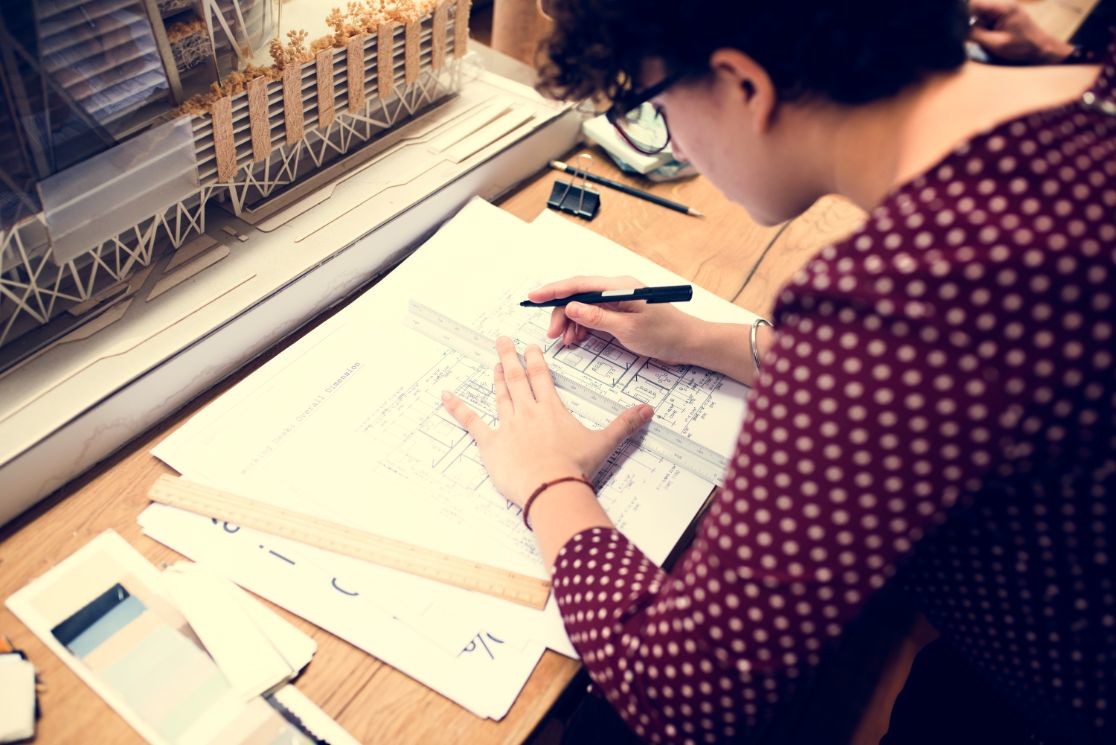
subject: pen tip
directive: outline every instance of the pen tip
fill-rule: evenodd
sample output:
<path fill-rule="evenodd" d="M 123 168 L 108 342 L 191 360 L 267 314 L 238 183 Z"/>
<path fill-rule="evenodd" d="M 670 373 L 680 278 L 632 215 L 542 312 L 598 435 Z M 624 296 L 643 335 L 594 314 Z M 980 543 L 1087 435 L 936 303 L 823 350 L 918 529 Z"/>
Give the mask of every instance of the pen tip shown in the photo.
<path fill-rule="evenodd" d="M 698 217 L 704 217 L 703 213 L 691 207 L 688 210 L 688 214 Z"/>

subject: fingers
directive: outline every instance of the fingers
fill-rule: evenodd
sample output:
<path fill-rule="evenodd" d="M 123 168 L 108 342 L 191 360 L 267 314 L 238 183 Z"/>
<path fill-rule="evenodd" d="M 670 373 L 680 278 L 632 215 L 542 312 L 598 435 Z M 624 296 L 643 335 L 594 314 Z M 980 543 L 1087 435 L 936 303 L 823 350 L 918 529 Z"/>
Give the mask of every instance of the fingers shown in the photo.
<path fill-rule="evenodd" d="M 612 310 L 601 305 L 577 303 L 569 303 L 565 309 L 566 315 L 579 326 L 589 329 L 604 331 L 615 336 L 620 336 L 625 324 L 630 321 L 630 314 L 624 312 Z"/>
<path fill-rule="evenodd" d="M 454 418 L 473 438 L 479 444 L 491 434 L 492 430 L 476 412 L 457 396 L 449 391 L 442 391 L 442 401 L 445 408 Z"/>
<path fill-rule="evenodd" d="M 513 342 L 509 337 L 504 336 L 497 339 L 496 348 L 503 370 L 503 376 L 510 398 L 513 407 L 525 406 L 535 400 L 526 373 L 519 359 L 518 354 Z"/>
<path fill-rule="evenodd" d="M 557 338 L 564 335 L 568 328 L 569 324 L 564 307 L 557 307 L 552 310 L 550 322 L 547 333 L 548 338 Z"/>
<path fill-rule="evenodd" d="M 970 39 L 986 50 L 994 54 L 1000 50 L 1011 44 L 1014 38 L 1011 34 L 1007 32 L 989 29 L 976 26 L 970 30 Z"/>
<path fill-rule="evenodd" d="M 633 435 L 645 426 L 653 418 L 653 408 L 647 404 L 640 404 L 624 411 L 605 427 L 601 432 L 605 437 L 609 453 L 624 440 Z"/>
<path fill-rule="evenodd" d="M 623 289 L 631 289 L 646 286 L 642 281 L 630 276 L 601 277 L 597 276 L 578 276 L 545 285 L 528 293 L 529 299 L 536 302 L 544 302 L 551 299 L 565 297 L 582 292 Z M 565 308 L 559 307 L 552 310 L 547 333 L 548 338 L 560 338 L 566 346 L 584 339 L 587 335 L 586 330 L 571 329 L 572 324 Z M 632 303 L 612 303 L 608 306 L 613 309 L 626 310 Z"/>
<path fill-rule="evenodd" d="M 504 377 L 503 367 L 502 363 L 498 363 L 494 369 L 494 374 L 493 389 L 498 417 L 501 423 L 506 422 L 513 413 L 514 409 Z"/>
<path fill-rule="evenodd" d="M 590 331 L 587 327 L 581 325 L 570 321 L 562 336 L 564 346 L 570 346 L 579 344 L 583 342 L 588 338 Z"/>
<path fill-rule="evenodd" d="M 528 379 L 536 401 L 543 402 L 557 401 L 558 397 L 550 371 L 540 348 L 536 345 L 529 345 L 525 352 L 526 367 Z"/>
<path fill-rule="evenodd" d="M 581 328 L 574 322 L 570 321 L 563 332 L 562 339 L 564 345 L 569 346 L 575 344 Z"/>
<path fill-rule="evenodd" d="M 576 293 L 603 290 L 611 290 L 644 287 L 644 283 L 630 276 L 615 276 L 611 277 L 589 276 L 577 276 L 544 285 L 528 293 L 528 298 L 535 302 L 542 302 L 556 298 L 565 297 Z"/>
<path fill-rule="evenodd" d="M 516 408 L 525 407 L 535 402 L 548 402 L 558 400 L 552 377 L 541 348 L 536 345 L 529 345 L 525 351 L 523 364 L 521 364 L 514 344 L 509 337 L 500 337 L 495 344 L 501 361 L 496 368 L 494 378 L 494 390 L 499 415 L 503 418 L 510 416 Z"/>

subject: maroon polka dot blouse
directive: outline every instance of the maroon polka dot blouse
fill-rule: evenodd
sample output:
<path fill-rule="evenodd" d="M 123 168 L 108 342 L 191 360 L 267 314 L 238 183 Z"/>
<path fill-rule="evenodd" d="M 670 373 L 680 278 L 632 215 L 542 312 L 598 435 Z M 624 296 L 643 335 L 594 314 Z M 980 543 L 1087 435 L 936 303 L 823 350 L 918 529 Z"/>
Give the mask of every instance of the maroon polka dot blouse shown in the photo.
<path fill-rule="evenodd" d="M 638 734 L 653 742 L 710 742 L 742 738 L 764 723 L 777 703 L 791 696 L 871 598 L 887 586 L 902 590 L 956 649 L 1041 732 L 1071 742 L 1116 743 L 1116 492 L 1116 343 L 1116 65 L 1111 59 L 1091 91 L 1075 102 L 1008 121 L 971 139 L 925 174 L 892 193 L 847 240 L 824 249 L 781 294 L 775 311 L 777 342 L 764 362 L 725 482 L 690 549 L 669 574 L 659 569 L 616 530 L 592 529 L 573 537 L 556 560 L 554 588 L 568 631 L 596 685 Z"/>

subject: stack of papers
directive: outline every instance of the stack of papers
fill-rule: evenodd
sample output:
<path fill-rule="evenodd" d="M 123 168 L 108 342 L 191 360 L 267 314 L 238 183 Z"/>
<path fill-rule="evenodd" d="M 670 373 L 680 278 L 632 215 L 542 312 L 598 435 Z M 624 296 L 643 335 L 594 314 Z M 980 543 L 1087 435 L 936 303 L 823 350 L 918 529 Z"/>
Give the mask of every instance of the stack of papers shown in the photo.
<path fill-rule="evenodd" d="M 663 365 L 632 354 L 607 337 L 592 336 L 577 348 L 565 349 L 544 337 L 550 310 L 520 308 L 517 302 L 538 284 L 576 274 L 630 274 L 649 284 L 679 284 L 686 280 L 548 211 L 531 225 L 476 199 L 384 280 L 206 408 L 156 448 L 154 454 L 192 481 L 387 537 L 542 578 L 547 575 L 517 509 L 493 489 L 468 436 L 442 409 L 440 391 L 452 388 L 493 422 L 490 368 L 412 328 L 412 304 L 420 303 L 489 339 L 505 333 L 521 344 L 542 343 L 551 365 L 624 406 L 648 400 L 659 424 L 726 458 L 731 454 L 744 410 L 745 387 L 699 368 Z M 147 534 L 383 660 L 483 717 L 505 716 L 546 647 L 574 656 L 553 601 L 541 612 L 161 505 L 152 505 L 139 518 Z M 716 483 L 633 442 L 620 447 L 597 476 L 601 501 L 614 523 L 654 560 L 663 562 Z M 750 323 L 754 316 L 698 288 L 686 311 L 711 320 Z M 611 414 L 564 396 L 573 411 L 590 425 L 604 426 Z"/>
<path fill-rule="evenodd" d="M 265 736 L 276 742 L 353 745 L 356 741 L 327 715 L 288 684 L 310 660 L 316 649 L 314 641 L 227 581 L 198 566 L 180 563 L 161 574 L 113 530 L 105 532 L 7 599 L 7 605 L 20 620 L 83 681 L 125 719 L 146 740 L 153 743 L 251 743 Z"/>

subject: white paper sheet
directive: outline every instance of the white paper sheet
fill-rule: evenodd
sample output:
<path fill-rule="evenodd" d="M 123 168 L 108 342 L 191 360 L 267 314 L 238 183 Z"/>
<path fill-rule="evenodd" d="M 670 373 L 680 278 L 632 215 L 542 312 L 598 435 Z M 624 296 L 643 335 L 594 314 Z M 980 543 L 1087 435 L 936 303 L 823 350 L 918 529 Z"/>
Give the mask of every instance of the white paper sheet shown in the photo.
<path fill-rule="evenodd" d="M 591 263 L 609 268 L 608 254 L 619 254 L 628 271 L 662 269 L 597 237 L 595 246 L 580 234 L 576 242 L 553 240 L 563 232 L 546 225 L 528 227 L 498 209 L 477 200 L 374 289 L 213 404 L 159 446 L 154 453 L 189 478 L 357 527 L 543 577 L 544 570 L 514 508 L 491 488 L 468 437 L 441 408 L 439 391 L 450 386 L 481 407 L 490 391 L 491 372 L 406 327 L 411 298 L 447 307 L 491 336 L 501 329 L 522 339 L 541 339 L 547 311 L 524 309 L 506 299 L 514 286 L 522 293 L 541 279 L 585 270 Z M 685 512 L 692 516 L 703 495 L 681 507 L 672 485 L 679 469 L 643 451 L 627 459 L 601 487 L 601 501 L 615 521 L 645 552 L 662 560 L 678 536 L 671 528 Z M 658 399 L 661 421 L 728 455 L 742 414 L 744 388 L 730 381 L 713 381 L 699 411 L 672 405 L 665 394 Z M 646 532 L 627 525 L 627 516 L 661 510 L 667 510 Z M 587 351 L 550 349 L 558 363 Z M 684 372 L 657 367 L 661 376 L 677 380 Z M 690 310 L 699 311 L 709 301 L 700 294 Z"/>
<path fill-rule="evenodd" d="M 387 278 L 194 417 L 155 449 L 155 454 L 190 479 L 373 532 L 538 576 L 546 575 L 517 509 L 493 490 L 468 437 L 441 408 L 440 392 L 449 387 L 491 415 L 491 371 L 408 327 L 409 302 L 416 299 L 492 337 L 509 333 L 521 341 L 543 341 L 548 310 L 520 309 L 516 301 L 538 283 L 573 274 L 631 274 L 650 284 L 677 284 L 686 280 L 548 212 L 530 226 L 477 199 Z M 267 571 L 256 560 L 230 569 L 232 579 L 338 634 L 481 714 L 507 708 L 500 702 L 475 700 L 475 685 L 457 692 L 457 676 L 447 669 L 445 654 L 475 629 L 522 628 L 515 644 L 532 651 L 532 639 L 572 653 L 553 608 L 543 614 L 456 590 L 427 592 L 430 583 L 374 567 L 360 572 L 362 611 L 379 620 L 354 626 L 351 612 L 336 601 L 316 603 L 308 587 L 255 574 Z M 659 422 L 726 456 L 730 454 L 743 413 L 744 387 L 704 371 L 643 364 L 604 338 L 595 338 L 577 351 L 548 347 L 552 365 L 585 368 L 584 379 L 628 405 L 636 403 L 623 386 L 648 383 Z M 714 485 L 628 442 L 599 474 L 601 502 L 616 524 L 653 559 L 662 563 Z M 157 522 L 148 519 L 149 533 L 196 558 L 206 547 L 185 527 L 189 517 L 162 510 Z M 686 311 L 711 319 L 748 322 L 755 317 L 698 288 Z M 355 561 L 295 545 L 283 550 L 314 557 L 322 574 L 358 574 Z M 576 413 L 600 427 L 608 418 L 592 407 L 578 407 Z"/>
<path fill-rule="evenodd" d="M 249 602 L 270 614 L 258 601 L 250 599 L 243 590 L 200 564 L 189 562 L 180 562 L 165 569 L 162 574 L 163 586 L 213 660 L 236 692 L 246 702 L 294 678 L 303 665 L 308 664 L 311 654 L 297 667 L 291 665 L 276 640 L 266 632 L 272 627 L 258 624 L 249 607 Z M 294 631 L 303 637 L 300 642 L 313 642 L 271 613 L 272 619 L 286 632 Z"/>
<path fill-rule="evenodd" d="M 246 699 L 225 680 L 223 669 L 193 639 L 194 635 L 166 587 L 166 574 L 160 573 L 118 534 L 110 530 L 101 534 L 5 600 L 9 609 L 66 665 L 149 743 L 210 743 L 261 726 L 260 711 L 274 713 L 262 696 Z M 91 635 L 103 642 L 106 635 L 119 640 L 118 632 L 131 626 L 132 636 L 107 653 L 112 662 L 105 664 L 105 646 L 86 645 L 80 653 L 68 636 L 65 644 L 57 633 L 60 624 L 72 619 L 96 599 L 110 593 L 138 600 L 143 619 L 131 619 L 147 631 L 120 622 L 120 616 Z M 202 690 L 206 704 L 179 727 L 168 717 L 164 699 L 152 705 L 140 692 L 152 691 L 174 697 L 166 681 L 174 676 L 184 676 L 189 683 L 181 691 L 182 695 Z M 327 728 L 342 745 L 353 740 L 324 714 L 306 698 L 294 694 L 295 706 L 290 709 L 296 716 L 312 717 L 324 732 Z M 306 651 L 309 640 L 300 640 L 284 630 L 266 639 L 275 648 L 282 646 L 284 654 L 297 659 Z M 156 650 L 154 660 L 149 656 L 128 677 L 126 659 L 139 649 Z M 224 609 L 226 616 L 247 615 L 246 604 L 258 601 L 234 597 Z M 269 635 L 279 627 L 270 621 L 257 627 L 257 634 Z M 214 624 L 213 634 L 200 634 L 212 639 L 221 632 Z M 289 732 L 278 734 L 299 741 L 299 735 Z M 282 726 L 282 717 L 274 716 L 273 723 Z M 101 652 L 101 663 L 91 662 Z M 248 667 L 251 660 L 239 660 Z M 273 648 L 266 655 L 278 654 Z"/>
<path fill-rule="evenodd" d="M 476 624 L 455 650 L 447 651 L 430 638 L 384 609 L 391 599 L 382 596 L 398 588 L 384 581 L 380 568 L 247 529 L 228 525 L 162 505 L 153 505 L 141 514 L 140 522 L 148 535 L 255 593 L 269 599 L 373 655 L 465 707 L 478 716 L 499 719 L 505 715 L 529 677 L 545 646 L 510 628 Z M 455 608 L 457 629 L 477 616 L 464 605 Z M 470 593 L 414 578 L 437 592 Z M 323 556 L 332 561 L 327 567 L 318 562 Z M 441 614 L 449 609 L 440 605 L 435 610 Z M 432 620 L 427 629 L 437 627 Z"/>

